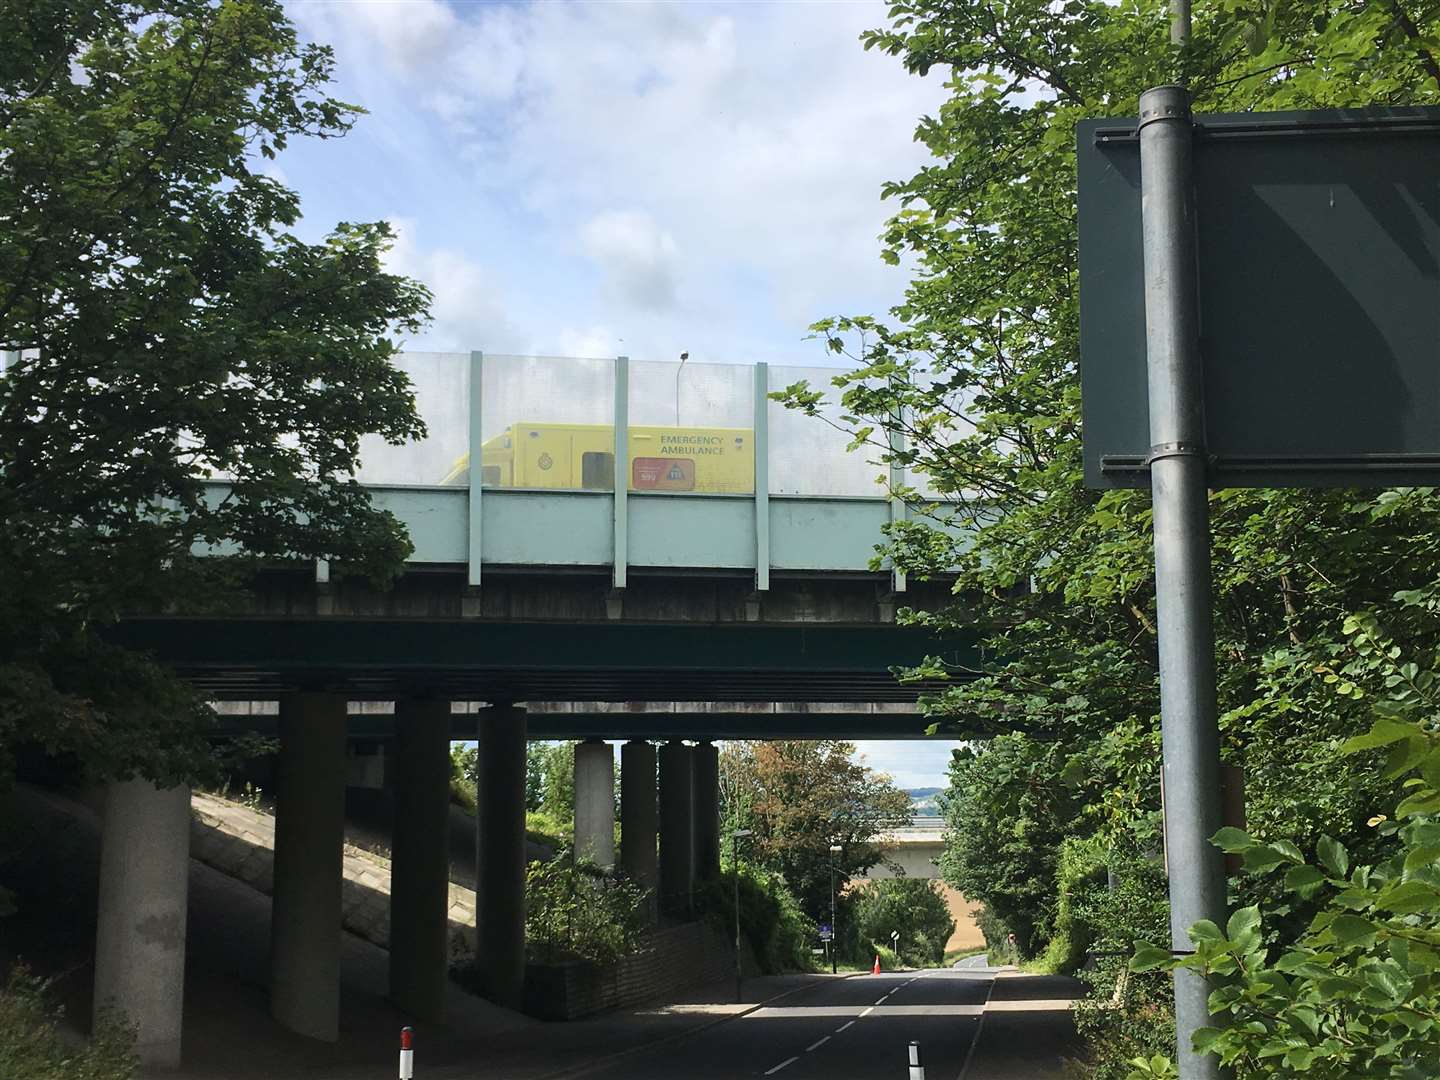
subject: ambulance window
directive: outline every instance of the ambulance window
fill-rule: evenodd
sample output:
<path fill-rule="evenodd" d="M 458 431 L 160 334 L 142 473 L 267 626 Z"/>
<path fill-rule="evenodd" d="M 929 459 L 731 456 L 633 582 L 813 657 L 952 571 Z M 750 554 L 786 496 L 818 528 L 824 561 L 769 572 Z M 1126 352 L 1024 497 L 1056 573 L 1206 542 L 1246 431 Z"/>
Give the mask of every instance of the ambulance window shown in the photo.
<path fill-rule="evenodd" d="M 613 452 L 584 452 L 582 456 L 582 489 L 614 490 L 615 482 L 615 469 Z"/>
<path fill-rule="evenodd" d="M 482 466 L 482 476 L 481 481 L 483 486 L 487 486 L 496 487 L 501 486 L 501 468 L 497 465 Z"/>

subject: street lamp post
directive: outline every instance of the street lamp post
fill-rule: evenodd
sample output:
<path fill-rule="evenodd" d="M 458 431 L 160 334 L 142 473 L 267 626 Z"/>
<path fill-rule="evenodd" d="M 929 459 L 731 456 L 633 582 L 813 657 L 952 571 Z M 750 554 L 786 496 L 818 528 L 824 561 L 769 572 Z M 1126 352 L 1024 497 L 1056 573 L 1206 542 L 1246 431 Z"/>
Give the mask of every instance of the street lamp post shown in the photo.
<path fill-rule="evenodd" d="M 837 938 L 836 917 L 836 884 L 835 879 L 836 869 L 834 856 L 839 855 L 843 850 L 840 844 L 832 844 L 829 848 L 832 858 L 830 863 L 831 891 L 831 920 L 830 924 L 831 938 L 827 944 L 830 954 L 832 969 L 832 975 L 837 973 L 836 942 Z"/>
<path fill-rule="evenodd" d="M 752 836 L 752 829 L 738 829 L 731 832 L 732 844 L 732 872 L 734 888 L 735 932 L 735 959 L 736 999 L 737 1003 L 742 1001 L 741 925 L 740 916 L 738 845 L 738 838 Z"/>

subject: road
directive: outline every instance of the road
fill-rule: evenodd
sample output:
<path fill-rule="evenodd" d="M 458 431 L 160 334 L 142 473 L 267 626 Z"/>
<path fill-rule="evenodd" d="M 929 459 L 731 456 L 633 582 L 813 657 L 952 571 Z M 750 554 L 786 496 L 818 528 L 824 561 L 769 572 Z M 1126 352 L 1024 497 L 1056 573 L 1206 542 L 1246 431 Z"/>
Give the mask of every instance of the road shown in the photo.
<path fill-rule="evenodd" d="M 742 1077 L 771 1077 L 782 1080 L 902 1080 L 907 1076 L 909 1042 L 918 1041 L 927 1077 L 948 1080 L 961 1076 L 994 975 L 990 971 L 954 969 L 855 977 L 827 982 L 695 1035 L 628 1056 L 607 1067 L 583 1074 L 590 1080 L 735 1080 Z"/>

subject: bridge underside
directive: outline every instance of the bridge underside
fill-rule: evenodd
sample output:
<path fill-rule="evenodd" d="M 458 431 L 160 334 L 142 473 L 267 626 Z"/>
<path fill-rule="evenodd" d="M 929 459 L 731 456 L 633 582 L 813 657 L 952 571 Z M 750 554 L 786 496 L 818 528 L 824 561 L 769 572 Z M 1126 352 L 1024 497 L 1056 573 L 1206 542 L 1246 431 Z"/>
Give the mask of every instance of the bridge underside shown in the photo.
<path fill-rule="evenodd" d="M 128 618 L 115 632 L 117 642 L 152 653 L 218 700 L 263 700 L 302 690 L 331 692 L 355 701 L 427 696 L 463 701 L 522 702 L 911 702 L 935 685 L 899 683 L 893 671 L 933 655 L 969 671 L 979 664 L 974 638 L 939 638 L 925 630 L 884 625 L 722 623 L 524 622 L 471 619 L 369 619 L 357 617 Z"/>
<path fill-rule="evenodd" d="M 529 702 L 525 726 L 531 740 L 711 740 L 719 738 L 758 740 L 791 739 L 915 739 L 928 737 L 929 720 L 908 703 L 869 704 L 822 703 L 811 705 L 731 702 L 719 703 L 683 702 L 615 705 L 601 702 Z M 347 738 L 356 742 L 385 741 L 396 737 L 396 720 L 393 701 L 351 702 L 346 725 Z M 278 702 L 228 702 L 217 703 L 221 732 L 245 731 L 273 737 L 278 731 Z M 479 718 L 472 703 L 453 703 L 450 728 L 451 740 L 474 740 Z"/>

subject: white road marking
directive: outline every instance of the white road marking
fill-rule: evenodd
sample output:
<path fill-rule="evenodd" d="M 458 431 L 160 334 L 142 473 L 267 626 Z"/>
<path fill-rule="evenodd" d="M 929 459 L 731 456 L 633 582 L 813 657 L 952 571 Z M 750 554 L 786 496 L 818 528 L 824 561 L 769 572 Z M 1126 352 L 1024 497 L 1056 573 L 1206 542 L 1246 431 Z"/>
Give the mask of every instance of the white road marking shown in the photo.
<path fill-rule="evenodd" d="M 830 1040 L 831 1036 L 827 1034 L 806 1048 L 806 1052 L 812 1052 Z"/>
<path fill-rule="evenodd" d="M 874 1011 L 874 1006 L 871 1006 L 862 1011 L 857 1018 L 862 1018 Z"/>
<path fill-rule="evenodd" d="M 852 1019 L 836 1030 L 835 1034 L 841 1033 L 851 1026 L 853 1026 L 856 1021 Z"/>
<path fill-rule="evenodd" d="M 797 1055 L 789 1058 L 778 1065 L 766 1071 L 764 1075 L 769 1076 L 782 1070 L 799 1059 Z"/>
<path fill-rule="evenodd" d="M 883 1004 L 892 994 L 888 993 L 879 999 L 874 1003 L 877 1005 Z"/>

